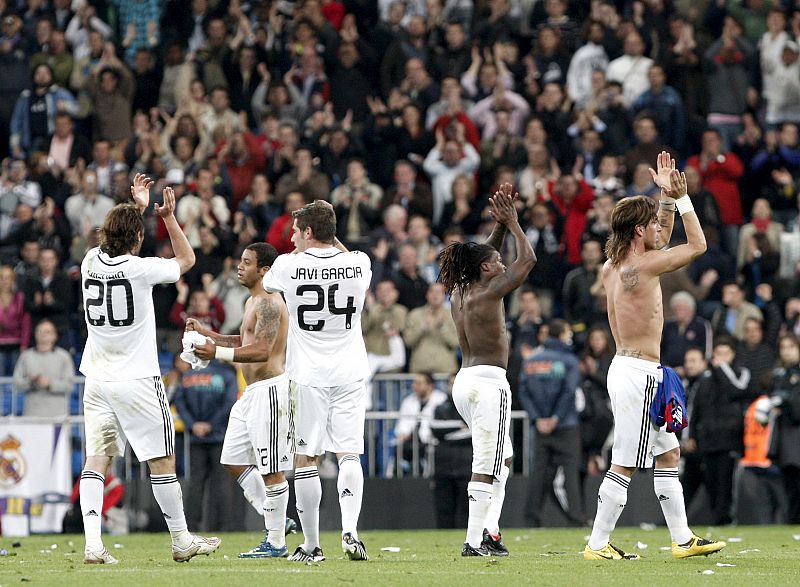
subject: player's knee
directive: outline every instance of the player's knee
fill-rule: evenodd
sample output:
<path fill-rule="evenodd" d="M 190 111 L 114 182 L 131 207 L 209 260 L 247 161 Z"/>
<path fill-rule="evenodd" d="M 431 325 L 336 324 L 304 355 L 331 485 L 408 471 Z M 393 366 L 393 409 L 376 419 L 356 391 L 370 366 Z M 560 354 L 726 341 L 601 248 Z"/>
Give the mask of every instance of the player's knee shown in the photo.
<path fill-rule="evenodd" d="M 249 467 L 245 466 L 236 465 L 222 464 L 225 469 L 233 478 L 238 479 L 245 471 Z"/>
<path fill-rule="evenodd" d="M 314 466 L 318 466 L 320 462 L 320 456 L 310 456 L 298 454 L 295 454 L 294 462 L 295 468 L 304 467 Z"/>
<path fill-rule="evenodd" d="M 88 456 L 84 466 L 84 470 L 89 470 L 97 472 L 104 476 L 108 474 L 112 458 L 107 456 Z"/>
<path fill-rule="evenodd" d="M 278 472 L 274 473 L 271 473 L 264 475 L 264 480 L 266 485 L 273 485 L 280 484 L 286 481 L 286 478 L 284 472 Z"/>
<path fill-rule="evenodd" d="M 173 455 L 156 458 L 147 461 L 151 474 L 159 475 L 170 474 L 175 474 L 176 470 L 175 465 L 175 459 Z"/>
<path fill-rule="evenodd" d="M 676 468 L 679 466 L 680 458 L 680 450 L 678 447 L 656 457 L 656 468 Z"/>

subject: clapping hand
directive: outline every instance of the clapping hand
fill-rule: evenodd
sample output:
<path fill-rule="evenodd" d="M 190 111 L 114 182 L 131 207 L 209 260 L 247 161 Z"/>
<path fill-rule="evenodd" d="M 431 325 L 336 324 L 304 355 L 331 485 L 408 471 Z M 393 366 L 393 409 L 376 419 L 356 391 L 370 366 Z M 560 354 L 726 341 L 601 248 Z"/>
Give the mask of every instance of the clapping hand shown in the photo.
<path fill-rule="evenodd" d="M 662 188 L 664 194 L 668 197 L 675 199 L 677 199 L 687 194 L 687 182 L 685 174 L 686 173 L 680 172 L 673 168 L 670 172 L 669 179 L 669 186 Z"/>
<path fill-rule="evenodd" d="M 662 151 L 657 158 L 657 169 L 654 171 L 651 167 L 649 170 L 652 176 L 654 183 L 659 187 L 669 192 L 670 188 L 670 182 L 671 172 L 676 169 L 676 163 L 667 151 Z M 685 191 L 680 194 L 683 195 Z"/>
<path fill-rule="evenodd" d="M 491 215 L 497 222 L 506 226 L 517 221 L 518 217 L 514 201 L 519 198 L 518 192 L 512 195 L 513 185 L 507 182 L 499 186 L 497 193 L 490 198 Z"/>
<path fill-rule="evenodd" d="M 176 201 L 173 188 L 168 186 L 163 189 L 163 205 L 156 204 L 154 205 L 156 213 L 163 219 L 165 219 L 174 213 L 176 205 Z"/>
<path fill-rule="evenodd" d="M 134 180 L 133 186 L 131 186 L 131 195 L 138 209 L 142 212 L 148 207 L 150 198 L 150 190 L 154 184 L 153 180 L 143 174 L 136 174 Z"/>

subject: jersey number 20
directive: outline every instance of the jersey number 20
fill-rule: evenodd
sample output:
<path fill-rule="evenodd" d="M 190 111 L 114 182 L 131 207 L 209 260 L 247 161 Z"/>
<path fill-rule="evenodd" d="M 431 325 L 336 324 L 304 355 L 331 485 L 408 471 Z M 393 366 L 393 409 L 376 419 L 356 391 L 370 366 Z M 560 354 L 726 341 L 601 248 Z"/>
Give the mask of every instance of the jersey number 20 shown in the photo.
<path fill-rule="evenodd" d="M 311 323 L 307 323 L 304 318 L 304 313 L 308 311 L 319 311 L 324 310 L 326 298 L 325 291 L 321 286 L 313 284 L 306 284 L 297 287 L 296 296 L 301 296 L 309 292 L 314 292 L 317 296 L 316 303 L 297 306 L 297 312 L 298 324 L 301 329 L 308 331 L 322 331 L 325 325 L 325 320 L 321 320 Z M 356 310 L 353 296 L 347 296 L 347 305 L 341 308 L 335 306 L 335 294 L 340 284 L 331 284 L 327 290 L 327 304 L 329 312 L 334 315 L 346 315 L 345 329 L 351 329 L 352 323 L 352 317 Z"/>
<path fill-rule="evenodd" d="M 113 327 L 130 326 L 134 321 L 134 305 L 132 287 L 128 279 L 118 279 L 110 280 L 106 283 L 95 279 L 85 279 L 83 288 L 87 292 L 85 301 L 86 317 L 88 323 L 93 326 L 104 326 L 107 315 L 109 325 Z M 115 317 L 113 311 L 112 295 L 115 288 L 123 288 L 125 297 L 126 313 L 125 317 L 121 319 Z M 101 315 L 95 318 L 91 317 L 90 308 L 94 306 L 102 306 L 106 304 L 106 316 Z M 89 297 L 88 288 L 97 288 L 96 297 Z"/>

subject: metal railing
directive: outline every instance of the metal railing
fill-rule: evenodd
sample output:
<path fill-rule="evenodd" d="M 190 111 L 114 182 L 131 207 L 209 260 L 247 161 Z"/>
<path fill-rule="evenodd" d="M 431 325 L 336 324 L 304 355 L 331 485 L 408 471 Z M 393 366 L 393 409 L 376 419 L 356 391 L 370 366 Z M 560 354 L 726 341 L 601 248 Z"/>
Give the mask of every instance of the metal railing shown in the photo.
<path fill-rule="evenodd" d="M 417 434 L 411 435 L 411 459 L 404 458 L 406 444 L 397 441 L 394 433 L 396 424 L 401 417 L 399 410 L 402 400 L 411 392 L 412 374 L 391 374 L 377 376 L 372 383 L 372 410 L 366 413 L 365 430 L 365 453 L 361 461 L 368 477 L 431 477 L 435 470 L 435 445 L 421 443 Z M 83 377 L 75 376 L 75 390 L 65 396 L 65 415 L 51 416 L 22 416 L 21 394 L 13 385 L 12 378 L 0 378 L 0 388 L 3 394 L 3 414 L 0 418 L 0 427 L 7 423 L 20 424 L 39 424 L 43 423 L 67 425 L 71 427 L 73 443 L 73 463 L 85 461 L 85 434 L 82 410 Z M 522 475 L 528 475 L 530 464 L 530 430 L 528 414 L 523 411 L 511 411 L 511 427 L 512 445 L 522 448 L 522 454 L 515 457 Z M 146 478 L 147 472 L 127 445 L 124 458 L 115 460 L 115 474 L 122 479 Z M 190 459 L 191 445 L 191 433 L 185 430 L 176 440 L 178 472 L 188 479 L 191 475 Z M 446 389 L 447 375 L 434 377 L 440 389 Z M 515 442 L 517 433 L 522 435 L 521 443 Z M 425 422 L 425 417 L 417 417 L 417 423 Z M 521 427 L 513 425 L 521 421 Z"/>

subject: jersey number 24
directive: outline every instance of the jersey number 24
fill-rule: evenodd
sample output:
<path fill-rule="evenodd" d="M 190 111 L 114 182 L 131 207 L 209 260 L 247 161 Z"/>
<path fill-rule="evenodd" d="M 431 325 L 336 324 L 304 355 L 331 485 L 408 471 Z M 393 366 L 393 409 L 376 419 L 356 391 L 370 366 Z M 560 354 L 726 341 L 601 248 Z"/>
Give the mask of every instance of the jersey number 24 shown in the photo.
<path fill-rule="evenodd" d="M 356 310 L 353 296 L 348 296 L 346 306 L 342 307 L 336 307 L 335 294 L 340 284 L 331 284 L 327 289 L 327 296 L 323 287 L 315 284 L 306 284 L 297 287 L 296 296 L 302 296 L 307 293 L 315 293 L 317 297 L 316 303 L 310 304 L 298 305 L 297 310 L 298 325 L 302 329 L 308 331 L 322 331 L 326 322 L 325 320 L 318 320 L 312 323 L 306 322 L 304 316 L 305 312 L 318 311 L 324 310 L 327 297 L 328 311 L 333 315 L 346 315 L 345 329 L 351 329 L 352 323 L 352 317 Z"/>

